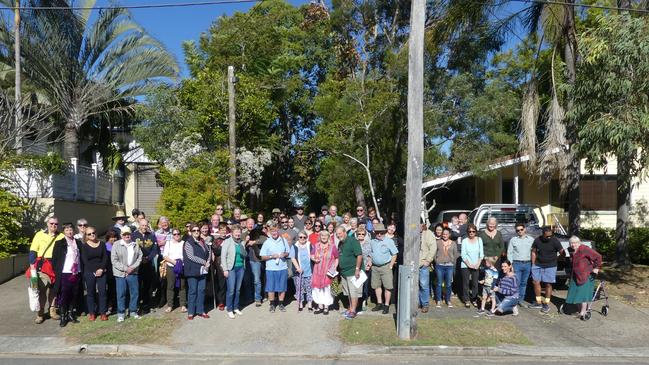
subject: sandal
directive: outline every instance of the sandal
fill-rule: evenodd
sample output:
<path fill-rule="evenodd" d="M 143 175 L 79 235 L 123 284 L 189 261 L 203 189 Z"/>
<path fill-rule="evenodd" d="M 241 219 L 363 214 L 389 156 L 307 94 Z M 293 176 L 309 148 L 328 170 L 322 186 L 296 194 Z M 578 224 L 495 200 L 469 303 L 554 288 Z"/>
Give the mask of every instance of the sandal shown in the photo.
<path fill-rule="evenodd" d="M 187 308 L 184 306 L 181 307 L 181 312 L 184 313 L 188 312 L 187 311 Z"/>

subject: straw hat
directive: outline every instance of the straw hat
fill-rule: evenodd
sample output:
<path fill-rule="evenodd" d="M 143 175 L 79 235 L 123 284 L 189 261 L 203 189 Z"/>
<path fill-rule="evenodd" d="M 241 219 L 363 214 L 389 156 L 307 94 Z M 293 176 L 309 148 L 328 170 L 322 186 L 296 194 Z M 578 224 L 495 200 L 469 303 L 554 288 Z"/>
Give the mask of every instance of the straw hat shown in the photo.
<path fill-rule="evenodd" d="M 117 214 L 111 219 L 115 220 L 122 219 L 127 219 L 129 218 L 125 213 L 123 210 L 119 210 L 115 213 Z"/>

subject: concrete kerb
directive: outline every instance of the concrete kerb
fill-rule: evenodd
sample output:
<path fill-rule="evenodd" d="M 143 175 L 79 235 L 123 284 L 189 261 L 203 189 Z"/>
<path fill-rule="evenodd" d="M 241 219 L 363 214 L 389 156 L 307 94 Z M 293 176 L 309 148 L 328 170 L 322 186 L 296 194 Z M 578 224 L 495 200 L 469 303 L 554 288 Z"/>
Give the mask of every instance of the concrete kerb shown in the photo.
<path fill-rule="evenodd" d="M 345 346 L 340 354 L 318 356 L 317 354 L 289 353 L 273 354 L 280 357 L 335 358 L 355 358 L 361 356 L 403 355 L 418 356 L 456 356 L 475 357 L 498 356 L 539 357 L 568 358 L 597 357 L 606 358 L 649 358 L 649 347 L 637 348 L 572 347 L 547 347 L 512 345 L 504 345 L 493 347 L 429 346 Z M 214 357 L 236 358 L 241 357 L 266 357 L 267 353 L 219 353 L 196 347 L 186 349 L 157 345 L 112 345 L 90 344 L 71 345 L 61 338 L 55 337 L 41 337 L 1 336 L 0 341 L 0 354 L 5 355 L 9 354 L 34 355 L 38 356 L 51 355 L 123 356 L 136 357 L 181 357 L 185 358 Z"/>

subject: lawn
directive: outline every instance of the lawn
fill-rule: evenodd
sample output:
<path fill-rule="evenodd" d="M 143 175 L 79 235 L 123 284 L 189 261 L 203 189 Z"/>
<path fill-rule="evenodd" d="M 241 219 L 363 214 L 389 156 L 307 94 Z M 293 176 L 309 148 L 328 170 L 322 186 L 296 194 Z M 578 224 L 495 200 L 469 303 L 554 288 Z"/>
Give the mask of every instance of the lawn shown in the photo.
<path fill-rule="evenodd" d="M 357 345 L 409 346 L 443 345 L 454 346 L 496 346 L 502 344 L 515 344 L 528 345 L 532 344 L 515 325 L 507 321 L 496 318 L 491 320 L 451 319 L 421 318 L 417 319 L 418 331 L 418 337 L 411 341 L 404 341 L 397 338 L 395 323 L 391 317 L 369 317 L 359 317 L 351 321 L 342 321 L 341 326 L 341 338 L 345 343 Z"/>
<path fill-rule="evenodd" d="M 171 316 L 165 316 L 147 315 L 138 320 L 127 318 L 125 322 L 117 323 L 117 316 L 111 316 L 108 321 L 101 321 L 98 319 L 93 322 L 89 321 L 86 317 L 80 319 L 80 323 L 76 324 L 70 324 L 65 328 L 63 332 L 67 339 L 75 343 L 94 344 L 146 344 L 151 343 L 160 344 L 164 344 L 168 343 L 171 333 L 178 324 L 179 319 Z"/>
<path fill-rule="evenodd" d="M 629 269 L 624 269 L 608 267 L 604 267 L 602 273 L 601 278 L 607 280 L 609 295 L 616 299 L 633 306 L 644 307 L 649 307 L 649 266 L 643 265 L 634 265 Z"/>

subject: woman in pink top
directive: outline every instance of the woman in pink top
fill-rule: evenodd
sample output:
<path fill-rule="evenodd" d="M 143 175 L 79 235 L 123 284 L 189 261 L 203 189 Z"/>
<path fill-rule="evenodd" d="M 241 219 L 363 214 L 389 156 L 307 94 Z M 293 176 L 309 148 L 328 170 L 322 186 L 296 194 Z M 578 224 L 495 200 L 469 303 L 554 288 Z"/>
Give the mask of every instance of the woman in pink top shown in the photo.
<path fill-rule="evenodd" d="M 333 280 L 329 273 L 335 273 L 338 262 L 339 254 L 336 247 L 331 241 L 328 231 L 319 231 L 319 241 L 312 246 L 311 259 L 314 263 L 312 277 L 312 293 L 313 301 L 319 306 L 314 312 L 314 314 L 322 314 L 328 315 L 328 307 L 333 303 L 333 299 L 330 286 Z"/>

